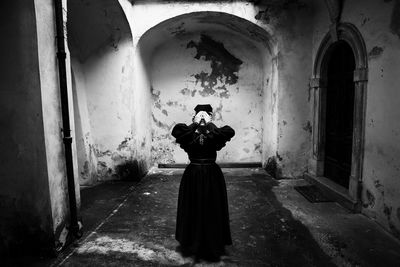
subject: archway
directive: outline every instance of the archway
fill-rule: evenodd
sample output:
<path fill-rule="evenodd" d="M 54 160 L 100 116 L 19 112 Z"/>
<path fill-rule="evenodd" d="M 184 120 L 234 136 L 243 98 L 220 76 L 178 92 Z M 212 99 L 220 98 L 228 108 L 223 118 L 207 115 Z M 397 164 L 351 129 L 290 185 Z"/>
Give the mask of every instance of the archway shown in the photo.
<path fill-rule="evenodd" d="M 150 103 L 147 112 L 151 117 L 151 160 L 152 164 L 165 163 L 187 163 L 187 155 L 174 144 L 170 131 L 177 122 L 190 122 L 194 106 L 199 103 L 211 103 L 214 109 L 214 120 L 218 125 L 231 124 L 236 130 L 237 138 L 219 155 L 218 162 L 262 162 L 262 152 L 263 135 L 270 134 L 263 129 L 263 119 L 266 118 L 264 104 L 266 92 L 272 85 L 271 39 L 268 33 L 258 26 L 246 20 L 227 13 L 215 12 L 195 12 L 178 16 L 160 23 L 145 33 L 140 39 L 135 70 L 138 74 L 135 78 L 135 90 L 152 93 L 148 96 Z"/>
<path fill-rule="evenodd" d="M 345 47 L 351 48 L 354 59 L 355 68 L 352 77 L 352 83 L 354 87 L 354 99 L 351 146 L 351 160 L 350 175 L 348 183 L 338 187 L 336 191 L 345 200 L 343 204 L 348 204 L 353 209 L 359 209 L 359 196 L 361 187 L 364 140 L 364 132 L 366 100 L 367 76 L 367 55 L 364 41 L 360 33 L 354 25 L 347 23 L 342 23 L 337 26 L 336 32 L 331 32 L 327 33 L 322 41 L 317 53 L 314 63 L 313 70 L 313 75 L 311 81 L 311 86 L 313 89 L 313 123 L 312 156 L 309 166 L 309 171 L 312 177 L 321 177 L 325 179 L 327 138 L 326 132 L 327 122 L 327 94 L 329 63 L 337 46 L 341 44 Z M 341 182 L 342 184 L 347 182 Z"/>

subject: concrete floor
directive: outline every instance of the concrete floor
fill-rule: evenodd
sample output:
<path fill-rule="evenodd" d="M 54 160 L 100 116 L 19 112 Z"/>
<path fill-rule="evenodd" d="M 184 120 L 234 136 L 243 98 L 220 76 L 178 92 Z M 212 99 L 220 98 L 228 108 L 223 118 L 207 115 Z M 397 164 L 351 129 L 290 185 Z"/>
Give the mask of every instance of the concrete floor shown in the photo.
<path fill-rule="evenodd" d="M 84 237 L 51 264 L 55 266 L 282 266 L 400 266 L 400 242 L 389 235 L 372 221 L 360 214 L 352 214 L 334 202 L 311 203 L 293 189 L 293 185 L 303 185 L 308 183 L 303 180 L 273 180 L 263 169 L 223 169 L 227 184 L 233 245 L 227 248 L 228 256 L 222 258 L 219 263 L 195 262 L 193 258 L 184 258 L 175 250 L 178 245 L 174 238 L 177 195 L 182 169 L 154 169 L 140 183 L 113 182 L 82 190 L 82 214 L 86 231 Z"/>

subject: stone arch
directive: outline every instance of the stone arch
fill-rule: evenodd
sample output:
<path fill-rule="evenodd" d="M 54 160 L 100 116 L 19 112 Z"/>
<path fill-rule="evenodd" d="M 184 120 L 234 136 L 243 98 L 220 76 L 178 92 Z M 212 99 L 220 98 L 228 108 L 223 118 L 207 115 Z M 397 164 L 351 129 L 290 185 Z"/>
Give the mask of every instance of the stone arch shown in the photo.
<path fill-rule="evenodd" d="M 233 31 L 237 32 L 242 35 L 247 36 L 261 43 L 263 43 L 267 46 L 270 53 L 276 53 L 277 42 L 269 30 L 261 27 L 255 23 L 246 19 L 230 13 L 214 11 L 196 11 L 182 14 L 169 18 L 147 29 L 140 37 L 138 42 L 139 44 L 150 35 L 153 31 L 166 25 L 175 25 L 176 29 L 175 34 L 179 35 L 184 33 L 180 27 L 180 22 L 189 19 L 196 20 L 200 23 L 207 24 L 212 24 L 231 29 Z M 166 37 L 167 33 L 163 32 L 163 37 Z"/>
<path fill-rule="evenodd" d="M 327 77 L 327 67 L 334 44 L 338 41 L 343 41 L 350 45 L 355 58 L 355 69 L 353 79 L 355 86 L 355 94 L 353 120 L 353 140 L 352 151 L 351 172 L 348 192 L 340 195 L 345 199 L 344 203 L 349 205 L 354 210 L 359 210 L 362 175 L 364 144 L 366 97 L 366 93 L 368 77 L 368 58 L 365 43 L 360 32 L 353 24 L 347 23 L 339 23 L 337 27 L 326 34 L 320 45 L 315 58 L 310 86 L 313 90 L 313 99 L 312 103 L 313 119 L 312 154 L 309 166 L 310 174 L 315 177 L 322 177 L 324 173 L 325 137 L 325 121 L 326 99 Z"/>
<path fill-rule="evenodd" d="M 330 53 L 330 49 L 335 42 L 342 40 L 348 43 L 351 47 L 355 56 L 356 65 L 356 69 L 367 69 L 368 61 L 368 57 L 366 49 L 365 43 L 361 34 L 358 30 L 353 24 L 349 23 L 340 23 L 337 28 L 336 32 L 330 32 L 326 34 L 321 42 L 314 61 L 313 70 L 312 74 L 313 78 L 320 78 L 326 77 L 326 65 L 329 58 Z"/>
<path fill-rule="evenodd" d="M 134 120 L 137 126 L 134 128 L 139 128 L 139 124 L 143 126 L 143 117 L 148 116 L 150 124 L 152 120 L 157 127 L 146 125 L 150 129 L 136 135 L 147 140 L 160 140 L 149 145 L 153 151 L 165 151 L 158 148 L 164 149 L 168 152 L 172 150 L 175 154 L 159 159 L 155 153 L 151 153 L 151 162 L 164 164 L 175 163 L 181 163 L 185 156 L 167 145 L 164 145 L 165 137 L 173 124 L 179 120 L 181 115 L 175 113 L 172 107 L 165 109 L 163 115 L 160 107 L 166 105 L 155 104 L 153 109 L 153 101 L 160 101 L 165 104 L 175 102 L 180 103 L 184 103 L 185 107 L 181 109 L 192 110 L 195 101 L 209 101 L 213 90 L 206 90 L 204 88 L 196 88 L 189 84 L 203 84 L 203 81 L 197 82 L 203 78 L 189 78 L 188 84 L 180 88 L 180 84 L 174 87 L 186 90 L 185 93 L 177 92 L 171 90 L 168 96 L 185 95 L 193 97 L 185 101 L 182 99 L 170 99 L 162 98 L 166 89 L 165 82 L 163 86 L 154 86 L 152 71 L 147 69 L 156 50 L 170 42 L 182 42 L 178 45 L 184 50 L 190 51 L 187 46 L 189 42 L 197 43 L 203 38 L 187 40 L 194 32 L 197 37 L 210 33 L 213 40 L 220 44 L 225 44 L 225 47 L 236 47 L 236 52 L 238 46 L 232 44 L 239 42 L 250 45 L 256 49 L 247 49 L 247 54 L 254 53 L 258 53 L 258 60 L 266 62 L 263 55 L 268 55 L 269 59 L 267 68 L 259 68 L 260 77 L 266 73 L 272 75 L 273 56 L 275 51 L 276 43 L 270 33 L 266 30 L 253 22 L 239 16 L 224 12 L 206 11 L 199 11 L 182 14 L 165 20 L 150 28 L 138 39 L 135 54 L 135 76 L 134 80 L 135 84 L 135 106 L 139 106 L 140 102 L 150 102 L 152 105 L 143 106 Z M 259 146 L 255 146 L 260 152 L 257 157 L 252 157 L 251 153 L 242 151 L 251 150 L 238 145 L 238 158 L 225 158 L 220 160 L 236 162 L 241 162 L 239 158 L 254 162 L 262 162 L 263 151 L 261 148 L 264 133 L 260 130 L 263 120 L 257 120 L 260 126 L 257 128 L 250 128 L 259 130 L 260 134 L 255 134 L 258 140 L 261 135 Z M 215 96 L 220 96 L 224 105 L 238 96 L 232 92 L 230 100 L 226 100 L 228 93 L 232 84 L 222 84 L 228 86 L 224 89 L 225 97 L 221 96 L 220 91 L 216 90 Z M 200 71 L 195 69 L 188 77 L 203 77 L 210 73 L 214 73 L 214 69 Z M 219 32 L 226 34 L 231 34 L 230 41 L 223 41 L 214 33 Z M 215 109 L 222 109 L 220 99 L 211 99 L 211 103 Z M 256 95 L 256 89 L 265 90 L 264 85 L 253 87 L 254 95 Z M 173 81 L 184 81 L 183 76 L 179 76 L 180 78 Z M 154 136 L 143 136 L 146 134 L 152 132 Z M 249 153 L 247 158 L 240 153 Z M 197 61 L 205 61 L 198 56 Z M 252 64 L 242 64 L 247 68 Z M 206 81 L 205 83 L 213 85 L 215 83 Z M 246 61 L 250 61 L 249 57 L 241 57 L 246 59 Z M 244 49 L 239 53 L 244 55 Z M 257 101 L 257 107 L 262 107 Z M 161 98 L 159 88 L 164 88 L 161 91 Z M 237 155 L 233 152 L 228 155 Z M 260 108 L 259 112 L 265 112 Z M 175 114 L 173 120 L 171 114 Z M 224 116 L 218 115 L 218 119 Z M 199 98 L 194 99 L 193 95 Z M 183 50 L 182 54 L 187 54 Z M 260 101 L 265 101 L 259 97 Z M 172 140 L 168 140 L 172 145 Z M 179 114 L 185 114 L 183 111 Z M 229 42 L 231 45 L 226 46 Z M 189 57 L 193 58 L 194 54 Z M 238 136 L 242 133 L 239 131 Z M 229 150 L 230 146 L 225 149 Z M 221 119 L 221 123 L 225 123 Z"/>

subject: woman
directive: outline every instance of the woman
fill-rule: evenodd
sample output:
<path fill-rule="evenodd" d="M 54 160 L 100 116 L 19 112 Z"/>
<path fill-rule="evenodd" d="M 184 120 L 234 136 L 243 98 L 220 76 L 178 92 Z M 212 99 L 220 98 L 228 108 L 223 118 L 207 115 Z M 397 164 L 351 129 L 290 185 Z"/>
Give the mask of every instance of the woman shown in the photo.
<path fill-rule="evenodd" d="M 211 121 L 212 109 L 211 105 L 198 105 L 194 108 L 196 113 L 193 119 L 193 123 L 188 126 L 182 123 L 178 124 L 173 128 L 172 135 L 176 138 L 176 142 L 188 153 L 190 163 L 186 168 L 182 177 L 179 190 L 176 230 L 175 238 L 179 241 L 183 255 L 194 255 L 198 258 L 202 258 L 211 261 L 218 261 L 220 256 L 224 254 L 224 246 L 232 244 L 230 231 L 228 206 L 226 186 L 223 174 L 220 168 L 215 162 L 217 153 L 235 134 L 234 130 L 230 126 L 225 126 L 221 128 L 216 127 Z"/>

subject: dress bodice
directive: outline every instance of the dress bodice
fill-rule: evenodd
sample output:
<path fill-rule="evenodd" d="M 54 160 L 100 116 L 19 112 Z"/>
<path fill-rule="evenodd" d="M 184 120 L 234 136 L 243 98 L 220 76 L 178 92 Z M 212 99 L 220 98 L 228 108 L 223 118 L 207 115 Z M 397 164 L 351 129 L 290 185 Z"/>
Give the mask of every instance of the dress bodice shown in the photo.
<path fill-rule="evenodd" d="M 231 127 L 227 126 L 219 128 L 214 124 L 212 123 L 207 124 L 206 129 L 204 133 L 199 132 L 197 124 L 193 123 L 188 125 L 180 123 L 174 126 L 172 131 L 172 135 L 176 138 L 176 142 L 187 152 L 190 159 L 216 159 L 217 151 L 223 148 L 228 141 L 234 136 L 235 132 Z"/>

